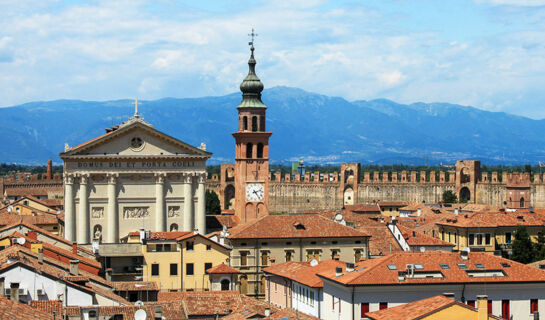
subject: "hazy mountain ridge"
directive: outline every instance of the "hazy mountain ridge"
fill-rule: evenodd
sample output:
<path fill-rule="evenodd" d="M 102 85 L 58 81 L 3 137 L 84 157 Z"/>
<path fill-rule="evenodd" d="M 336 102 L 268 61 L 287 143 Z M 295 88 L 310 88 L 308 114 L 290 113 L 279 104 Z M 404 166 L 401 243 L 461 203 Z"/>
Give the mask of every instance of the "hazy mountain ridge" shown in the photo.
<path fill-rule="evenodd" d="M 430 163 L 449 162 L 464 158 L 479 159 L 487 163 L 533 163 L 545 160 L 545 120 L 535 120 L 519 116 L 445 103 L 415 103 L 406 105 L 383 99 L 353 101 L 311 93 L 296 88 L 275 87 L 264 91 L 263 100 L 269 108 L 267 112 L 267 130 L 274 133 L 270 141 L 272 162 L 281 162 L 305 157 L 312 162 L 339 162 L 358 161 L 364 163 L 424 163 L 427 159 Z M 50 158 L 59 163 L 58 153 L 63 151 L 65 141 L 73 146 L 103 133 L 105 128 L 122 122 L 134 113 L 130 100 L 98 101 L 58 100 L 43 102 L 36 102 L 0 109 L 0 134 L 3 148 L 0 148 L 0 162 L 41 164 Z M 195 98 L 166 98 L 144 102 L 139 108 L 141 115 L 157 129 L 193 145 L 206 141 L 208 150 L 214 153 L 213 162 L 232 162 L 234 155 L 234 140 L 231 133 L 237 130 L 237 106 L 241 99 L 240 92 L 223 96 Z"/>

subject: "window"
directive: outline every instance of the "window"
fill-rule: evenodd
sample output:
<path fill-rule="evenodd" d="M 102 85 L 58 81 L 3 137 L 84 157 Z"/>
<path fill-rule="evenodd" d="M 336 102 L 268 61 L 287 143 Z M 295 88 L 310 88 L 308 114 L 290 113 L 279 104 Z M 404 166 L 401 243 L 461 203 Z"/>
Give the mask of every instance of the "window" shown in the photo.
<path fill-rule="evenodd" d="M 244 116 L 243 119 L 243 129 L 244 131 L 248 130 L 248 120 L 246 116 Z"/>
<path fill-rule="evenodd" d="M 193 251 L 194 249 L 194 243 L 192 241 L 188 241 L 187 243 L 186 241 L 186 250 L 189 251 Z"/>
<path fill-rule="evenodd" d="M 521 198 L 520 201 L 520 208 L 524 208 L 525 202 L 524 198 Z"/>
<path fill-rule="evenodd" d="M 320 250 L 307 250 L 307 261 L 315 260 L 320 261 Z"/>
<path fill-rule="evenodd" d="M 449 264 L 445 263 L 440 263 L 441 268 L 444 269 L 450 269 L 450 268 Z"/>
<path fill-rule="evenodd" d="M 268 251 L 262 251 L 261 254 L 261 263 L 263 266 L 267 266 L 269 264 L 269 260 Z"/>
<path fill-rule="evenodd" d="M 291 261 L 292 261 L 293 257 L 292 256 L 292 252 L 291 250 L 287 250 L 285 253 L 285 260 L 286 262 Z"/>
<path fill-rule="evenodd" d="M 387 266 L 389 270 L 397 270 L 397 268 L 395 264 L 388 264 Z"/>
<path fill-rule="evenodd" d="M 157 244 L 156 247 L 156 251 L 158 252 L 162 252 L 163 250 L 163 244 Z"/>
<path fill-rule="evenodd" d="M 443 231 L 441 231 L 441 240 L 445 241 L 445 232 Z"/>
<path fill-rule="evenodd" d="M 491 243 L 491 235 L 489 234 L 485 234 L 485 243 L 486 245 L 490 245 Z"/>
<path fill-rule="evenodd" d="M 504 262 L 503 263 L 502 261 L 501 266 L 505 268 L 509 268 L 510 266 L 508 263 Z"/>
<path fill-rule="evenodd" d="M 502 308 L 501 315 L 503 319 L 509 319 L 510 315 L 509 300 L 502 300 Z"/>
<path fill-rule="evenodd" d="M 187 263 L 186 266 L 186 275 L 189 276 L 193 276 L 194 274 L 194 264 L 192 263 Z"/>
<path fill-rule="evenodd" d="M 364 315 L 370 311 L 369 303 L 361 303 L 361 318 L 364 318 Z"/>
<path fill-rule="evenodd" d="M 457 233 L 454 233 L 454 244 L 457 244 Z"/>
<path fill-rule="evenodd" d="M 475 308 L 475 300 L 467 300 L 467 305 L 471 307 Z"/>
<path fill-rule="evenodd" d="M 179 273 L 177 272 L 178 270 L 178 265 L 174 263 L 175 264 L 170 264 L 170 274 L 171 276 L 175 276 Z"/>
<path fill-rule="evenodd" d="M 212 245 L 208 244 L 206 246 L 206 251 L 211 251 L 211 246 Z"/>
<path fill-rule="evenodd" d="M 538 312 L 538 299 L 531 299 L 530 302 L 530 314 L 533 314 Z"/>
<path fill-rule="evenodd" d="M 204 265 L 204 269 L 205 271 L 211 268 L 212 268 L 212 263 L 205 263 Z"/>
<path fill-rule="evenodd" d="M 341 250 L 336 249 L 332 249 L 331 252 L 331 259 L 335 260 L 339 260 L 340 259 L 339 252 Z"/>
<path fill-rule="evenodd" d="M 258 158 L 263 158 L 263 151 L 264 147 L 262 143 L 258 143 L 257 145 L 257 149 L 256 156 Z"/>
<path fill-rule="evenodd" d="M 359 262 L 361 260 L 362 256 L 362 250 L 360 249 L 355 249 L 355 262 Z"/>
<path fill-rule="evenodd" d="M 253 149 L 253 145 L 252 143 L 248 143 L 246 146 L 246 158 L 252 158 Z"/>
<path fill-rule="evenodd" d="M 388 308 L 388 303 L 386 302 L 380 302 L 379 305 L 379 310 L 383 310 Z"/>
<path fill-rule="evenodd" d="M 242 266 L 246 266 L 247 264 L 247 258 L 248 252 L 242 252 L 241 250 L 240 255 L 240 265 Z"/>
<path fill-rule="evenodd" d="M 505 243 L 507 244 L 511 244 L 511 238 L 512 236 L 510 232 L 506 232 L 508 233 L 505 233 Z"/>
<path fill-rule="evenodd" d="M 492 300 L 489 299 L 487 305 L 488 313 L 491 314 L 492 314 L 492 309 L 493 303 L 492 305 Z"/>
<path fill-rule="evenodd" d="M 474 245 L 474 234 L 470 234 L 469 237 L 469 245 Z"/>
<path fill-rule="evenodd" d="M 260 131 L 265 131 L 265 117 L 264 115 L 260 117 Z"/>
<path fill-rule="evenodd" d="M 451 242 L 451 232 L 448 232 L 448 242 Z"/>
<path fill-rule="evenodd" d="M 479 269 L 484 269 L 484 265 L 479 263 L 478 263 L 474 265 L 476 266 L 475 267 Z"/>
<path fill-rule="evenodd" d="M 477 245 L 482 245 L 483 243 L 483 235 L 481 234 L 477 234 Z"/>
<path fill-rule="evenodd" d="M 458 267 L 461 269 L 467 269 L 467 265 L 464 263 L 457 263 Z"/>
<path fill-rule="evenodd" d="M 253 116 L 252 119 L 252 130 L 253 132 L 258 131 L 258 123 L 257 116 Z"/>
<path fill-rule="evenodd" d="M 159 264 L 152 264 L 151 267 L 151 275 L 154 276 L 159 276 Z"/>
<path fill-rule="evenodd" d="M 423 270 L 424 268 L 422 264 L 414 264 L 415 269 L 418 270 Z"/>

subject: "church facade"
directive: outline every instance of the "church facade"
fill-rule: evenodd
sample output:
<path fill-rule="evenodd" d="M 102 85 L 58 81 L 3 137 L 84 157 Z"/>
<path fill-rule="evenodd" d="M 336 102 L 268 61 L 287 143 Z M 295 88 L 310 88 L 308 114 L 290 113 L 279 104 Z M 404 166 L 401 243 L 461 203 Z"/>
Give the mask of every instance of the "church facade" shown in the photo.
<path fill-rule="evenodd" d="M 136 110 L 135 115 L 121 125 L 106 129 L 105 134 L 72 148 L 66 146 L 64 152 L 59 155 L 64 162 L 65 208 L 65 238 L 80 244 L 88 244 L 94 241 L 105 243 L 117 243 L 130 232 L 142 229 L 159 232 L 164 231 L 196 231 L 202 234 L 206 232 L 205 202 L 206 162 L 212 154 L 205 151 L 204 144 L 197 148 L 160 132 L 138 115 Z"/>

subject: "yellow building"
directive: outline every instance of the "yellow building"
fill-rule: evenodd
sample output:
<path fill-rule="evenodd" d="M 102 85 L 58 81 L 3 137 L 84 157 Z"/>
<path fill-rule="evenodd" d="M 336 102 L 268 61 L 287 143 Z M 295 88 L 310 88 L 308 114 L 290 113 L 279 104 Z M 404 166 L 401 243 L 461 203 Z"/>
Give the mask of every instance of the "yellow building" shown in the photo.
<path fill-rule="evenodd" d="M 473 251 L 478 251 L 493 252 L 498 250 L 510 252 L 514 234 L 517 227 L 522 226 L 526 227 L 532 241 L 537 243 L 538 233 L 545 231 L 545 226 L 542 217 L 536 213 L 520 212 L 504 212 L 506 211 L 494 212 L 483 211 L 474 213 L 463 213 L 436 223 L 439 230 L 439 237 L 443 240 L 451 243 L 455 245 L 454 250 L 461 250 L 468 247 Z"/>
<path fill-rule="evenodd" d="M 388 319 L 405 320 L 421 319 L 424 320 L 457 320 L 461 319 L 468 320 L 484 320 L 501 319 L 488 313 L 488 301 L 487 296 L 478 296 L 477 308 L 472 307 L 445 296 L 435 296 L 433 297 L 416 301 L 402 305 L 373 312 L 369 312 L 365 314 L 368 319 L 375 320 L 384 320 Z"/>
<path fill-rule="evenodd" d="M 230 248 L 223 245 L 194 232 L 142 232 L 142 236 L 140 232 L 131 232 L 127 240 L 128 243 L 142 242 L 143 265 L 142 269 L 143 281 L 151 281 L 157 283 L 161 291 L 172 291 L 183 290 L 187 291 L 210 290 L 211 286 L 209 276 L 205 270 L 228 262 Z"/>

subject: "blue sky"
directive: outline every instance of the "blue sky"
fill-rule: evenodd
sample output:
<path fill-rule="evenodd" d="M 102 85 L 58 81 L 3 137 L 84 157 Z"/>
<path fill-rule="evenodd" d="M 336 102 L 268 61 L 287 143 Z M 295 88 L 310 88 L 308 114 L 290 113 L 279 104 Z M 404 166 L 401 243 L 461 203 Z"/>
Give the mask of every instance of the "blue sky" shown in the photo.
<path fill-rule="evenodd" d="M 193 97 L 234 93 L 247 70 L 249 30 L 254 27 L 259 35 L 256 41 L 258 72 L 266 87 L 285 85 L 351 100 L 385 98 L 403 103 L 422 102 L 447 102 L 473 106 L 492 111 L 502 111 L 537 118 L 545 118 L 545 0 L 463 0 L 433 1 L 417 0 L 325 1 L 320 0 L 232 1 L 175 1 L 167 0 L 145 1 L 53 1 L 0 1 L 0 106 L 7 106 L 38 100 L 69 99 L 102 100 L 137 97 L 144 100 L 166 97 Z"/>

